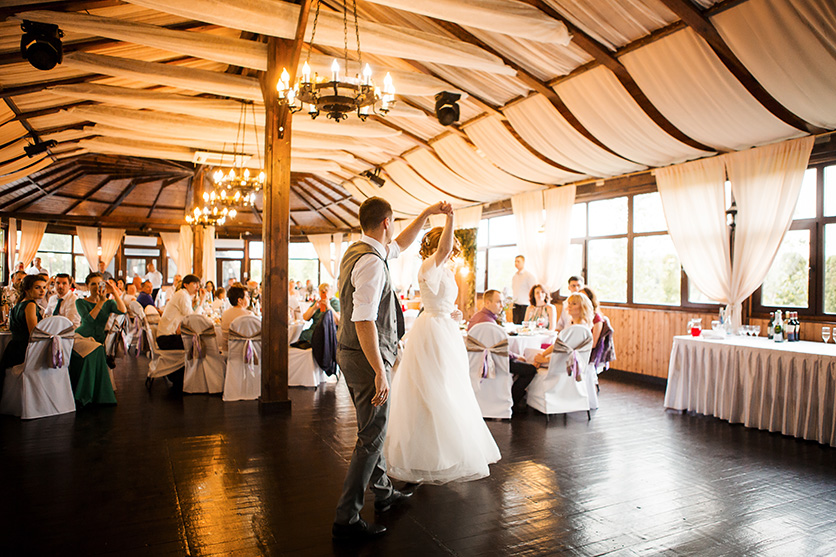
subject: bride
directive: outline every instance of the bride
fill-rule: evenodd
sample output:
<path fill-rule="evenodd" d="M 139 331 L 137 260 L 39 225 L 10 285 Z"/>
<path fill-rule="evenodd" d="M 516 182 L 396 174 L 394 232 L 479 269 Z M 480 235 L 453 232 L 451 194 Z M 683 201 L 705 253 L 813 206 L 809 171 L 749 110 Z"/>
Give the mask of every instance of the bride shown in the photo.
<path fill-rule="evenodd" d="M 469 379 L 469 363 L 463 339 L 457 323 L 451 317 L 458 292 L 453 273 L 447 263 L 460 250 L 457 244 L 454 249 L 453 216 L 451 209 L 447 214 L 445 226 L 431 229 L 422 240 L 420 254 L 423 259 L 418 278 L 424 310 L 416 320 L 409 334 L 407 345 L 392 384 L 389 424 L 384 450 L 390 476 L 407 482 L 441 484 L 453 481 L 475 480 L 490 475 L 488 465 L 500 460 L 500 452 L 483 419 Z"/>

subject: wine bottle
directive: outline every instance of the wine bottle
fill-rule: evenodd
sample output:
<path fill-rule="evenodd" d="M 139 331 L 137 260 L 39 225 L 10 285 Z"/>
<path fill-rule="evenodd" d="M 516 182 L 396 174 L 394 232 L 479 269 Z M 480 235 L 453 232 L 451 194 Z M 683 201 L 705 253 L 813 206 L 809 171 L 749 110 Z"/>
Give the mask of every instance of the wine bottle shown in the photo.
<path fill-rule="evenodd" d="M 774 328 L 774 312 L 770 312 L 770 318 L 769 322 L 767 326 L 767 335 L 769 340 L 773 340 Z"/>
<path fill-rule="evenodd" d="M 798 318 L 798 314 L 796 311 L 795 316 L 795 341 L 798 342 L 801 340 L 800 337 L 800 322 Z"/>
<path fill-rule="evenodd" d="M 781 310 L 777 310 L 775 313 L 775 320 L 773 328 L 773 339 L 776 343 L 780 343 L 784 341 L 784 324 L 782 319 Z"/>

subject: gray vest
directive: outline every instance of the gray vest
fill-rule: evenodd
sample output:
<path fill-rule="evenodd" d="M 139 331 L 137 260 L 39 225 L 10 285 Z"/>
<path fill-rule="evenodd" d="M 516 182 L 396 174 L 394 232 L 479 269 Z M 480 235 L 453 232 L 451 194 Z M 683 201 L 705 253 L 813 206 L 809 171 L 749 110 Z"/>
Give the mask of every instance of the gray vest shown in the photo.
<path fill-rule="evenodd" d="M 369 244 L 358 241 L 351 245 L 341 259 L 339 285 L 341 309 L 341 313 L 344 317 L 340 321 L 337 335 L 340 350 L 362 351 L 354 323 L 351 319 L 353 312 L 353 297 L 355 289 L 351 281 L 351 276 L 355 265 L 362 256 L 369 254 L 380 257 L 377 251 Z M 387 367 L 391 367 L 396 360 L 398 340 L 403 333 L 399 323 L 399 316 L 402 324 L 401 307 L 392 288 L 388 265 L 382 258 L 385 267 L 384 282 L 380 298 L 376 323 L 377 327 L 379 346 L 382 358 Z"/>

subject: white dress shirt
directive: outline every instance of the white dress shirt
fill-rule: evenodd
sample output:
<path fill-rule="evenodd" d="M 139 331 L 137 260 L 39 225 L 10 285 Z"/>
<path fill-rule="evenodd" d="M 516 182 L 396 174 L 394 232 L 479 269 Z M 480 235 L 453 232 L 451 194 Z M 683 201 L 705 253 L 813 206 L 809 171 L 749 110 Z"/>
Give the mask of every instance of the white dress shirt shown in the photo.
<path fill-rule="evenodd" d="M 57 314 L 68 318 L 73 324 L 75 328 L 79 328 L 81 319 L 76 307 L 77 296 L 73 291 L 69 291 L 62 299 L 61 305 Z M 58 302 L 59 296 L 55 294 L 50 297 L 45 312 L 45 317 L 54 315 L 56 306 Z"/>
<path fill-rule="evenodd" d="M 177 334 L 177 330 L 184 317 L 193 313 L 193 309 L 192 305 L 193 301 L 192 297 L 184 287 L 174 293 L 174 294 L 166 305 L 159 322 L 157 332 L 158 336 L 172 335 Z"/>
<path fill-rule="evenodd" d="M 161 288 L 163 278 L 161 272 L 154 270 L 156 271 L 149 272 L 144 276 L 144 280 L 150 281 L 154 290 Z"/>
<path fill-rule="evenodd" d="M 45 274 L 49 274 L 47 269 L 43 267 L 38 267 L 32 266 L 26 269 L 26 274 L 29 275 Z"/>
<path fill-rule="evenodd" d="M 351 280 L 355 290 L 353 296 L 353 310 L 350 321 L 377 321 L 380 298 L 385 280 L 385 264 L 380 258 L 370 253 L 359 258 L 352 271 Z M 397 258 L 400 254 L 400 248 L 396 241 L 388 244 L 388 248 L 378 241 L 363 234 L 360 241 L 372 246 L 381 257 L 388 260 Z"/>
<path fill-rule="evenodd" d="M 536 279 L 533 274 L 524 269 L 516 272 L 512 277 L 512 284 L 513 300 L 516 305 L 530 305 L 530 300 L 529 295 L 531 288 L 537 284 Z"/>

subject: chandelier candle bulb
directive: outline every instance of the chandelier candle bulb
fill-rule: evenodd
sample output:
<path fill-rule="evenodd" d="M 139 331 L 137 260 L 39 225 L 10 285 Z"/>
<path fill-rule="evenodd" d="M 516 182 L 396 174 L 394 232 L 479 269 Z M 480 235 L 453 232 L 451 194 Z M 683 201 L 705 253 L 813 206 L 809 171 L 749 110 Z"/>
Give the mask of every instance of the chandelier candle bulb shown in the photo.
<path fill-rule="evenodd" d="M 340 67 L 336 59 L 332 63 L 331 67 L 332 77 L 332 81 L 336 82 L 339 81 L 339 75 Z"/>
<path fill-rule="evenodd" d="M 311 69 L 307 61 L 305 61 L 305 62 L 302 69 L 302 83 L 310 83 L 311 79 L 310 80 L 311 74 Z"/>
<path fill-rule="evenodd" d="M 363 74 L 364 82 L 363 80 L 364 85 L 370 85 L 371 83 L 372 71 L 369 64 L 366 64 L 365 68 L 364 69 Z"/>

